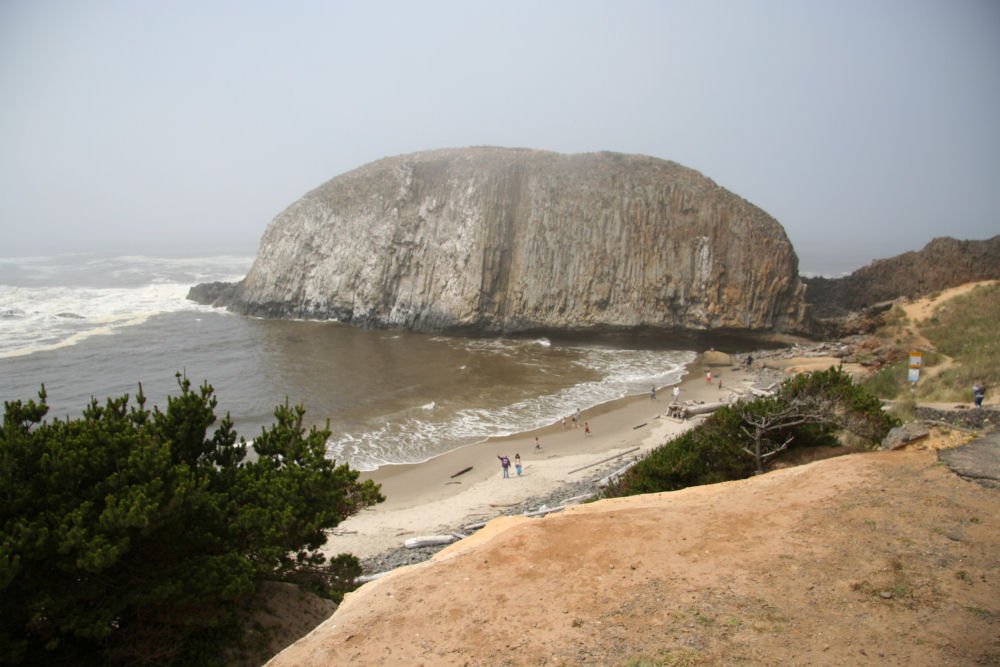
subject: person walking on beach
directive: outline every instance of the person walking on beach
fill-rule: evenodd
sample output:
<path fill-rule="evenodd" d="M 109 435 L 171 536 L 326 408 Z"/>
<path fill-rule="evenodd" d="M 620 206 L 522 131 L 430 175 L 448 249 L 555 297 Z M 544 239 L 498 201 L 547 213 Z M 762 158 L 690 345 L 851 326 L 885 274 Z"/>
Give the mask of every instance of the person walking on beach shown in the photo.
<path fill-rule="evenodd" d="M 562 419 L 562 428 L 564 431 L 567 427 L 567 421 L 565 415 Z"/>
<path fill-rule="evenodd" d="M 505 455 L 497 455 L 501 463 L 504 478 L 509 478 L 509 474 L 510 462 L 509 458 Z"/>
<path fill-rule="evenodd" d="M 680 389 L 679 385 L 675 385 L 673 388 L 673 398 L 674 402 L 679 402 L 679 397 Z"/>
<path fill-rule="evenodd" d="M 577 408 L 574 413 L 573 419 L 574 423 L 574 427 L 578 427 L 582 417 L 580 410 Z"/>
<path fill-rule="evenodd" d="M 712 379 L 712 373 L 709 369 L 706 374 L 706 379 L 708 383 L 711 383 Z"/>
<path fill-rule="evenodd" d="M 518 476 L 522 476 L 522 465 L 519 453 L 516 453 L 514 462 L 516 471 Z"/>
<path fill-rule="evenodd" d="M 746 370 L 749 371 L 752 369 L 753 358 L 752 355 L 748 354 L 746 360 Z"/>
<path fill-rule="evenodd" d="M 585 430 L 585 437 L 590 436 L 591 434 L 589 427 L 589 422 L 585 422 L 585 426 L 584 424 Z"/>
<path fill-rule="evenodd" d="M 985 385 L 980 381 L 973 386 L 974 404 L 975 408 L 981 408 L 985 397 Z"/>
<path fill-rule="evenodd" d="M 539 439 L 536 435 L 535 440 L 535 451 L 539 451 L 541 450 L 541 446 L 539 440 Z"/>
<path fill-rule="evenodd" d="M 650 392 L 650 397 L 651 401 L 656 399 L 656 391 L 655 386 L 652 386 Z"/>

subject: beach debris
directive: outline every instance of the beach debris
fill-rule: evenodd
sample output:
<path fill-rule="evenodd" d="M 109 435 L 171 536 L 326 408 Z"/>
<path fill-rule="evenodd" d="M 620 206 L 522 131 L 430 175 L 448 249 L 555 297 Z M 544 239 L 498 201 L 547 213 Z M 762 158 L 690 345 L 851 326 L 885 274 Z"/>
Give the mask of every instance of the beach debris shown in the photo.
<path fill-rule="evenodd" d="M 598 487 L 605 488 L 627 470 L 638 462 L 638 459 L 629 462 L 629 463 L 624 466 L 612 472 L 606 476 L 598 480 L 597 483 Z"/>
<path fill-rule="evenodd" d="M 621 457 L 640 449 L 641 448 L 637 446 L 609 457 L 600 460 L 590 464 L 571 470 L 568 474 L 575 473 Z"/>
<path fill-rule="evenodd" d="M 473 469 L 473 466 L 469 466 L 457 472 L 450 476 L 450 478 L 454 478 L 459 476 Z"/>
<path fill-rule="evenodd" d="M 638 429 L 646 426 L 648 422 L 645 422 L 643 423 L 633 427 L 633 430 L 637 430 Z"/>
<path fill-rule="evenodd" d="M 669 419 L 681 422 L 685 421 L 687 417 L 687 409 L 683 404 L 676 402 L 671 402 L 668 406 L 667 411 L 665 416 Z"/>
<path fill-rule="evenodd" d="M 576 505 L 583 501 L 593 497 L 594 493 L 588 493 L 565 500 L 559 505 L 555 507 L 549 507 L 544 504 L 536 510 L 522 513 L 517 515 L 530 518 L 543 516 L 561 511 L 571 506 Z M 467 525 L 463 528 L 467 532 L 474 532 L 484 527 L 488 521 Z"/>
<path fill-rule="evenodd" d="M 686 409 L 687 416 L 691 416 L 710 413 L 724 406 L 728 405 L 728 403 L 724 401 L 720 402 L 706 403 L 694 406 L 688 406 Z"/>
<path fill-rule="evenodd" d="M 445 545 L 456 541 L 455 535 L 449 534 L 443 535 L 424 536 L 405 539 L 404 546 L 408 549 L 412 549 L 426 546 Z"/>
<path fill-rule="evenodd" d="M 595 496 L 595 494 L 591 492 L 569 498 L 563 501 L 561 505 L 565 507 L 568 506 L 578 504 Z"/>

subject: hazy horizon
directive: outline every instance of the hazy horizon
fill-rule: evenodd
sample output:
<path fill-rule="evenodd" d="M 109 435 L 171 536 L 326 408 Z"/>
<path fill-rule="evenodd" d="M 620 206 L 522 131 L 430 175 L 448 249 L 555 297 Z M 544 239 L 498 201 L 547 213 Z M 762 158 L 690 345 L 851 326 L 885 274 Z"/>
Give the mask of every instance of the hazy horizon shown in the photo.
<path fill-rule="evenodd" d="M 1000 123 L 1000 4 L 989 0 L 811 3 L 715 1 L 443 2 L 132 3 L 125 1 L 10 0 L 0 6 L 0 208 L 1 257 L 87 251 L 104 254 L 253 255 L 270 220 L 303 194 L 342 173 L 381 158 L 424 150 L 487 145 L 576 153 L 606 151 L 649 155 L 689 166 L 766 211 L 784 226 L 806 274 L 838 274 L 923 246 L 938 235 L 981 240 L 1000 232 Z"/>

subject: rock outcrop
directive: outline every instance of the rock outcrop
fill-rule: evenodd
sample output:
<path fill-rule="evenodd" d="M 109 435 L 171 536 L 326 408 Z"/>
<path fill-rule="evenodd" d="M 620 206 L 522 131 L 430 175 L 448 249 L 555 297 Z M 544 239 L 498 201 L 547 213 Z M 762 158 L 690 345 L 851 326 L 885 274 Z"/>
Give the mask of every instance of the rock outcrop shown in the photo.
<path fill-rule="evenodd" d="M 821 318 L 842 318 L 850 313 L 859 312 L 873 305 L 902 297 L 911 298 L 970 282 L 1000 279 L 1000 235 L 984 240 L 958 240 L 949 237 L 935 238 L 918 252 L 908 252 L 889 259 L 879 259 L 843 278 L 803 278 L 807 286 L 807 299 L 815 316 Z"/>
<path fill-rule="evenodd" d="M 801 330 L 806 319 L 803 286 L 798 277 L 797 257 L 780 224 L 762 210 L 680 164 L 643 156 L 606 153 L 567 155 L 530 150 L 483 147 L 425 152 L 380 160 L 337 177 L 308 193 L 276 217 L 264 234 L 255 263 L 246 278 L 230 290 L 215 288 L 191 297 L 257 316 L 333 319 L 362 326 L 509 334 L 534 330 L 596 331 L 641 328 L 665 329 L 782 331 Z"/>

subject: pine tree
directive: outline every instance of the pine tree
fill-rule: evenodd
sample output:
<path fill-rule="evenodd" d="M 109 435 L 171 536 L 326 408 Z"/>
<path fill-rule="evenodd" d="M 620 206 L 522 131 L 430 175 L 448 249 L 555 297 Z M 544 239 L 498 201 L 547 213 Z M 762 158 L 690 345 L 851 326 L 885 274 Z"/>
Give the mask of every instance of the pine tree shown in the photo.
<path fill-rule="evenodd" d="M 256 458 L 248 461 L 246 442 L 235 433 L 228 415 L 216 424 L 214 390 L 206 383 L 195 392 L 187 379 L 178 375 L 180 395 L 168 398 L 166 410 L 147 410 L 140 385 L 134 406 L 127 395 L 100 403 L 93 399 L 80 419 L 43 421 L 47 411 L 44 385 L 38 400 L 5 402 L 0 450 L 0 661 L 57 664 L 185 664 L 214 662 L 223 645 L 237 637 L 236 612 L 263 580 L 286 578 L 298 569 L 322 566 L 327 531 L 361 508 L 383 500 L 376 484 L 358 481 L 359 472 L 325 458 L 327 430 L 303 427 L 304 408 L 276 407 L 276 422 L 253 441 Z"/>

